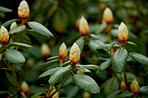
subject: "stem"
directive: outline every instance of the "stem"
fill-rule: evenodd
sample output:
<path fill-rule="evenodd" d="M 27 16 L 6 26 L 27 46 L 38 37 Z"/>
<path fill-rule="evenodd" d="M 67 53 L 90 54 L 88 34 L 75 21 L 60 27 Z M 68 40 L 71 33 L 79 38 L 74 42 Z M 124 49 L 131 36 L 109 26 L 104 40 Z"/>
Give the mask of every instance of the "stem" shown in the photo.
<path fill-rule="evenodd" d="M 130 87 L 128 83 L 127 78 L 125 72 L 123 73 L 124 75 L 125 83 L 128 90 L 129 91 L 130 91 Z"/>
<path fill-rule="evenodd" d="M 48 92 L 47 97 L 49 97 L 52 90 L 53 90 L 54 85 L 55 84 L 51 85 L 51 87 Z"/>
<path fill-rule="evenodd" d="M 60 65 L 63 61 L 63 59 L 60 59 Z"/>
<path fill-rule="evenodd" d="M 66 76 L 62 83 L 61 84 L 54 93 L 53 93 L 48 97 L 51 98 L 56 92 L 60 91 L 58 90 L 60 89 L 67 79 L 71 71 L 66 75 Z"/>

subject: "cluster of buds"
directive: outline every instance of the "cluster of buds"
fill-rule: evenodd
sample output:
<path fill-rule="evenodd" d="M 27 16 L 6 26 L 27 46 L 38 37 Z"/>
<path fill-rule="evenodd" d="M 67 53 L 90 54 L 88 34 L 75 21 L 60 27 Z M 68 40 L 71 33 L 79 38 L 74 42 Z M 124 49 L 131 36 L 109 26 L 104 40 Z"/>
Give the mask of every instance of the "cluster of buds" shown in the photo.
<path fill-rule="evenodd" d="M 48 58 L 49 57 L 51 53 L 50 49 L 47 44 L 43 43 L 41 47 L 41 53 L 44 58 Z"/>
<path fill-rule="evenodd" d="M 29 10 L 30 12 L 29 7 L 26 1 L 24 0 L 20 3 L 20 4 L 18 8 L 18 14 L 19 18 L 23 19 L 27 19 L 29 16 L 29 12 L 30 14 Z"/>
<path fill-rule="evenodd" d="M 29 91 L 29 87 L 26 81 L 23 81 L 21 84 L 21 91 L 26 95 L 27 95 Z"/>
<path fill-rule="evenodd" d="M 0 33 L 0 42 L 4 44 L 8 42 L 9 40 L 9 35 L 7 29 L 3 26 L 1 26 Z"/>
<path fill-rule="evenodd" d="M 132 82 L 131 87 L 130 85 L 131 92 L 135 93 L 136 94 L 140 93 L 139 92 L 139 85 L 137 81 L 136 80 L 135 78 Z"/>
<path fill-rule="evenodd" d="M 118 39 L 120 43 L 125 43 L 128 39 L 128 30 L 126 26 L 122 21 L 121 23 L 118 30 Z"/>
<path fill-rule="evenodd" d="M 83 36 L 87 36 L 89 33 L 89 26 L 87 21 L 84 17 L 83 15 L 80 20 L 79 29 L 79 30 L 82 35 Z"/>
<path fill-rule="evenodd" d="M 64 42 L 63 42 L 59 49 L 59 55 L 60 59 L 65 59 L 67 55 L 67 48 Z"/>
<path fill-rule="evenodd" d="M 112 23 L 114 19 L 112 11 L 111 12 L 110 8 L 107 7 L 104 11 L 103 15 L 103 19 L 106 23 L 107 24 L 111 24 Z"/>

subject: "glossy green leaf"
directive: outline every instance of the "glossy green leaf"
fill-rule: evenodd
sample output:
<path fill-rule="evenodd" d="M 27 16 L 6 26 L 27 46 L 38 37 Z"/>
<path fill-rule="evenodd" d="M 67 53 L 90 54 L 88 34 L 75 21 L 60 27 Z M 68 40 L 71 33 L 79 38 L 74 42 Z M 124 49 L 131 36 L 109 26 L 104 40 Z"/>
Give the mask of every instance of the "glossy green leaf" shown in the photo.
<path fill-rule="evenodd" d="M 39 92 L 37 93 L 30 97 L 33 98 L 37 98 L 45 92 Z"/>
<path fill-rule="evenodd" d="M 125 65 L 128 55 L 128 53 L 126 49 L 125 48 L 121 48 L 117 50 L 116 50 L 112 58 L 112 66 L 115 71 L 120 74 L 124 71 Z"/>
<path fill-rule="evenodd" d="M 117 96 L 120 98 L 128 98 L 132 96 L 133 94 L 134 93 L 127 91 L 125 91 L 121 94 Z"/>
<path fill-rule="evenodd" d="M 24 25 L 20 25 L 22 26 L 18 26 L 9 31 L 9 34 L 12 34 L 21 32 L 25 30 L 26 26 Z"/>
<path fill-rule="evenodd" d="M 67 76 L 65 75 L 69 74 L 67 73 L 71 71 L 71 70 L 70 66 L 66 66 L 68 67 L 64 67 L 55 72 L 50 78 L 48 82 L 52 85 L 53 84 L 57 83 L 58 82 L 65 77 Z"/>
<path fill-rule="evenodd" d="M 128 41 L 128 42 L 124 44 L 124 47 L 128 50 L 126 51 L 133 52 L 137 52 L 138 51 L 138 47 L 135 43 Z"/>
<path fill-rule="evenodd" d="M 4 58 L 10 62 L 13 63 L 24 63 L 26 61 L 24 56 L 23 55 L 23 54 L 16 50 L 7 50 L 9 51 L 5 51 L 3 54 Z"/>
<path fill-rule="evenodd" d="M 75 87 L 71 88 L 70 92 L 68 93 L 67 98 L 74 98 L 74 96 L 78 93 L 79 89 L 77 86 L 73 86 Z"/>
<path fill-rule="evenodd" d="M 83 51 L 84 43 L 84 38 L 82 37 L 78 39 L 78 41 L 77 39 L 75 43 L 78 45 L 81 52 Z"/>
<path fill-rule="evenodd" d="M 130 55 L 134 60 L 143 65 L 147 67 L 148 67 L 148 57 L 144 56 L 144 55 L 137 53 L 131 53 Z"/>
<path fill-rule="evenodd" d="M 38 66 L 37 69 L 40 69 L 38 70 L 43 69 L 44 69 L 51 66 L 57 62 L 59 60 L 57 59 L 53 59 L 55 60 L 51 60 L 44 63 Z"/>
<path fill-rule="evenodd" d="M 90 70 L 85 68 L 81 66 L 77 67 L 76 66 L 77 71 L 84 72 L 92 72 Z"/>
<path fill-rule="evenodd" d="M 86 75 L 82 74 L 75 74 L 77 75 L 73 75 L 73 80 L 76 85 L 81 88 L 92 93 L 100 93 L 100 89 L 96 82 L 90 77 Z"/>
<path fill-rule="evenodd" d="M 51 60 L 58 59 L 60 57 L 58 56 L 53 56 L 48 58 L 47 59 L 47 60 Z"/>
<path fill-rule="evenodd" d="M 9 47 L 13 45 L 16 45 L 29 48 L 30 48 L 34 47 L 30 45 L 29 44 L 23 43 L 14 42 L 11 42 L 5 47 Z"/>
<path fill-rule="evenodd" d="M 90 64 L 91 65 L 80 65 L 81 67 L 86 68 L 92 70 L 98 71 L 102 71 L 102 70 L 99 66 Z"/>
<path fill-rule="evenodd" d="M 12 12 L 14 11 L 10 9 L 2 6 L 0 6 L 0 12 L 6 12 L 4 13 L 8 12 Z"/>
<path fill-rule="evenodd" d="M 53 35 L 46 27 L 41 24 L 37 22 L 28 22 L 29 27 L 33 29 L 35 31 L 43 35 L 50 37 L 54 36 Z"/>
<path fill-rule="evenodd" d="M 17 76 L 15 72 L 16 71 L 5 71 L 6 75 L 6 76 L 8 80 L 12 85 L 17 86 L 18 84 L 17 80 Z"/>
<path fill-rule="evenodd" d="M 96 34 L 98 34 L 102 32 L 106 29 L 107 25 L 106 24 L 103 24 L 99 25 L 99 26 L 97 30 L 96 29 Z"/>
<path fill-rule="evenodd" d="M 117 96 L 121 91 L 122 90 L 118 90 L 112 93 L 108 96 L 106 97 L 109 98 L 116 98 Z"/>
<path fill-rule="evenodd" d="M 108 60 L 102 63 L 101 62 L 100 68 L 103 70 L 107 68 L 107 66 L 108 68 L 111 63 L 111 59 L 108 59 Z"/>
<path fill-rule="evenodd" d="M 39 77 L 40 78 L 54 74 L 57 70 L 61 69 L 63 67 L 55 67 L 57 68 L 50 69 L 41 74 Z"/>
<path fill-rule="evenodd" d="M 18 19 L 11 19 L 13 20 L 9 20 L 2 24 L 5 28 L 6 27 L 17 20 Z"/>
<path fill-rule="evenodd" d="M 64 67 L 70 65 L 71 63 L 72 62 L 69 61 L 65 62 L 59 65 L 62 67 Z"/>
<path fill-rule="evenodd" d="M 148 86 L 144 86 L 139 89 L 141 91 L 139 92 L 145 95 L 148 95 Z"/>

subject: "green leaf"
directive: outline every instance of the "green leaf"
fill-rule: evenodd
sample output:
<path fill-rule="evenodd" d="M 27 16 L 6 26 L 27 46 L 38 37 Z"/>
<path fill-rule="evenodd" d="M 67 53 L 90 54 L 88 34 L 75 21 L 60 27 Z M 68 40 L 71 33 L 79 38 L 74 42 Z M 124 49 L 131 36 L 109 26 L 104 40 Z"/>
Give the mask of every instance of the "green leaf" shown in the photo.
<path fill-rule="evenodd" d="M 5 51 L 3 54 L 4 58 L 10 62 L 13 63 L 24 63 L 26 61 L 24 56 L 23 55 L 23 54 L 16 50 L 7 50 L 9 51 Z"/>
<path fill-rule="evenodd" d="M 30 44 L 22 43 L 15 42 L 11 42 L 5 47 L 9 47 L 13 45 L 18 45 L 23 47 L 32 48 L 34 46 L 28 45 Z"/>
<path fill-rule="evenodd" d="M 28 22 L 29 27 L 31 28 L 35 31 L 43 35 L 47 36 L 52 37 L 53 35 L 46 27 L 41 24 L 37 22 Z"/>
<path fill-rule="evenodd" d="M 44 69 L 51 66 L 56 63 L 58 59 L 53 59 L 55 60 L 48 61 L 42 64 L 37 67 L 38 70 L 43 69 Z"/>
<path fill-rule="evenodd" d="M 67 76 L 65 75 L 69 74 L 67 73 L 71 71 L 71 70 L 70 66 L 66 66 L 68 67 L 64 67 L 55 72 L 50 78 L 48 82 L 52 85 L 53 84 L 57 83 L 58 82 L 65 77 Z"/>
<path fill-rule="evenodd" d="M 108 68 L 111 63 L 111 59 L 108 59 L 108 60 L 102 63 L 101 62 L 100 68 L 103 70 L 107 68 L 107 66 Z"/>
<path fill-rule="evenodd" d="M 64 67 L 70 65 L 71 63 L 72 62 L 69 61 L 65 62 L 59 65 L 62 67 Z"/>
<path fill-rule="evenodd" d="M 40 78 L 54 74 L 57 70 L 61 69 L 63 67 L 55 67 L 57 68 L 50 69 L 41 74 L 39 77 Z"/>
<path fill-rule="evenodd" d="M 116 98 L 117 96 L 121 91 L 122 90 L 118 90 L 112 93 L 108 96 L 106 97 L 109 98 Z"/>
<path fill-rule="evenodd" d="M 6 76 L 8 80 L 12 85 L 17 86 L 18 84 L 17 80 L 17 76 L 15 72 L 16 71 L 5 71 L 6 75 Z"/>
<path fill-rule="evenodd" d="M 121 48 L 117 50 L 116 50 L 112 58 L 112 66 L 115 71 L 120 74 L 124 71 L 125 65 L 128 55 L 128 53 L 126 49 L 125 48 Z"/>
<path fill-rule="evenodd" d="M 148 95 L 148 86 L 144 86 L 140 88 L 140 92 L 145 95 Z"/>
<path fill-rule="evenodd" d="M 73 75 L 73 80 L 76 85 L 81 88 L 92 93 L 100 93 L 100 89 L 96 82 L 90 77 L 86 75 L 82 74 L 75 74 L 77 75 Z"/>
<path fill-rule="evenodd" d="M 2 6 L 0 6 L 0 12 L 4 12 L 4 13 L 8 12 L 12 12 L 14 11 L 10 9 Z"/>
<path fill-rule="evenodd" d="M 68 94 L 66 98 L 74 98 L 74 96 L 78 93 L 79 89 L 77 86 L 75 86 L 72 88 L 71 89 Z"/>
<path fill-rule="evenodd" d="M 125 91 L 121 94 L 117 96 L 120 98 L 128 98 L 132 96 L 133 94 L 134 93 L 127 91 Z"/>
<path fill-rule="evenodd" d="M 58 59 L 60 57 L 58 56 L 53 56 L 49 58 L 47 58 L 47 60 L 51 60 Z"/>
<path fill-rule="evenodd" d="M 81 52 L 83 51 L 84 43 L 84 38 L 82 37 L 78 39 L 75 43 L 78 45 Z"/>
<path fill-rule="evenodd" d="M 37 98 L 42 94 L 45 92 L 39 92 L 30 97 L 33 98 Z"/>
<path fill-rule="evenodd" d="M 77 70 L 81 72 L 91 72 L 91 71 L 87 69 L 82 67 L 83 66 L 78 66 L 80 67 L 76 67 Z"/>
<path fill-rule="evenodd" d="M 106 24 L 103 24 L 99 25 L 99 26 L 97 30 L 96 29 L 96 34 L 98 34 L 102 32 L 106 29 L 107 25 Z"/>
<path fill-rule="evenodd" d="M 91 65 L 80 65 L 81 67 L 92 70 L 98 71 L 102 71 L 102 70 L 99 66 L 90 64 Z"/>
<path fill-rule="evenodd" d="M 143 65 L 147 67 L 148 67 L 148 57 L 144 56 L 144 55 L 137 53 L 131 53 L 130 55 L 134 60 Z"/>
<path fill-rule="evenodd" d="M 9 92 L 7 91 L 0 91 L 0 95 L 3 94 L 5 94 Z"/>
<path fill-rule="evenodd" d="M 17 20 L 18 19 L 11 19 L 13 20 L 9 20 L 2 24 L 5 28 L 6 27 Z"/>
<path fill-rule="evenodd" d="M 24 25 L 20 25 L 22 26 L 18 26 L 9 31 L 9 34 L 12 34 L 21 32 L 25 30 L 26 26 Z"/>
<path fill-rule="evenodd" d="M 124 44 L 124 47 L 128 50 L 126 51 L 133 52 L 137 52 L 138 51 L 138 47 L 135 43 L 128 41 L 128 42 Z"/>

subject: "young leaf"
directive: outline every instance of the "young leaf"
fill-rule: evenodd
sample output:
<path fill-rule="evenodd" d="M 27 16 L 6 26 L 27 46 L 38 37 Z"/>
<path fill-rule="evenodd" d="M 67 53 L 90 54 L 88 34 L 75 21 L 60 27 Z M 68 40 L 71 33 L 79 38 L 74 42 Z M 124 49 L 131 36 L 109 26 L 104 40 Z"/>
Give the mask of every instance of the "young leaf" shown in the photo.
<path fill-rule="evenodd" d="M 59 65 L 62 67 L 64 67 L 70 65 L 71 63 L 72 62 L 69 61 L 65 62 Z"/>
<path fill-rule="evenodd" d="M 54 74 L 57 70 L 61 69 L 63 67 L 55 67 L 57 68 L 50 69 L 41 74 L 39 77 L 40 78 L 50 75 Z"/>
<path fill-rule="evenodd" d="M 77 71 L 84 72 L 91 72 L 91 71 L 87 69 L 82 67 L 83 66 L 78 66 L 80 67 L 76 67 Z"/>
<path fill-rule="evenodd" d="M 83 89 L 92 93 L 100 93 L 100 89 L 96 82 L 90 77 L 86 75 L 82 74 L 75 74 L 77 75 L 73 75 L 73 80 L 76 85 Z"/>
<path fill-rule="evenodd" d="M 5 47 L 9 47 L 13 45 L 18 45 L 23 47 L 32 48 L 34 46 L 28 45 L 30 44 L 22 43 L 15 42 L 11 42 Z"/>
<path fill-rule="evenodd" d="M 112 58 L 112 66 L 115 71 L 120 74 L 124 71 L 125 63 L 127 59 L 128 55 L 128 54 L 127 50 L 125 48 L 121 48 L 117 50 L 114 54 Z"/>
<path fill-rule="evenodd" d="M 144 56 L 144 55 L 137 53 L 131 53 L 130 55 L 134 60 L 143 65 L 147 67 L 148 67 L 148 57 Z"/>
<path fill-rule="evenodd" d="M 98 71 L 102 71 L 100 67 L 96 65 L 91 65 L 93 64 L 89 65 L 80 65 L 81 67 L 92 70 Z"/>
<path fill-rule="evenodd" d="M 51 60 L 58 59 L 60 57 L 58 56 L 53 56 L 48 58 L 47 59 L 47 60 Z"/>
<path fill-rule="evenodd" d="M 64 67 L 55 72 L 50 78 L 48 82 L 52 85 L 53 84 L 57 83 L 58 82 L 65 77 L 66 77 L 67 73 L 70 72 L 71 68 L 68 66 L 66 67 Z"/>
<path fill-rule="evenodd" d="M 107 68 L 111 63 L 111 59 L 108 59 L 108 60 L 102 63 L 101 62 L 100 68 L 103 70 Z"/>
<path fill-rule="evenodd" d="M 20 25 L 22 26 L 18 26 L 9 31 L 9 34 L 12 34 L 21 32 L 25 30 L 26 26 L 24 25 Z"/>
<path fill-rule="evenodd" d="M 6 12 L 4 13 L 8 12 L 12 12 L 14 11 L 10 9 L 2 6 L 0 6 L 0 12 Z"/>
<path fill-rule="evenodd" d="M 4 58 L 10 62 L 13 63 L 24 63 L 26 61 L 24 56 L 23 55 L 23 54 L 16 50 L 7 50 L 9 51 L 5 51 L 3 54 Z"/>
<path fill-rule="evenodd" d="M 79 47 L 81 52 L 82 52 L 84 45 L 84 40 L 82 36 L 81 38 L 80 38 L 75 42 Z"/>
<path fill-rule="evenodd" d="M 31 28 L 35 31 L 43 35 L 47 36 L 52 37 L 53 35 L 46 27 L 41 24 L 37 22 L 28 22 L 29 27 Z"/>
<path fill-rule="evenodd" d="M 9 20 L 2 24 L 1 26 L 4 25 L 2 26 L 6 27 L 18 19 L 11 19 L 13 20 Z"/>

